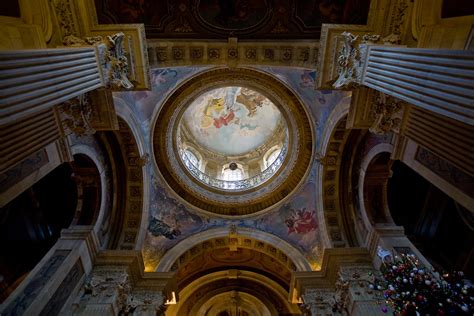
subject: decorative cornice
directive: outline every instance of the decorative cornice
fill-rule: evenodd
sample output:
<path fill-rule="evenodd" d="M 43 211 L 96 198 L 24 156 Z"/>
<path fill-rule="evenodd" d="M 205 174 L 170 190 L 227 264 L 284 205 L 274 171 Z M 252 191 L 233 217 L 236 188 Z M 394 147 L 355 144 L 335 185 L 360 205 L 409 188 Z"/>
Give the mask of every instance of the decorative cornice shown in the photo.
<path fill-rule="evenodd" d="M 148 40 L 149 53 L 150 63 L 151 67 L 168 67 L 185 66 L 208 65 L 225 65 L 231 67 L 237 67 L 240 65 L 260 65 L 294 67 L 316 68 L 319 52 L 319 42 L 298 41 L 284 42 L 279 41 L 261 42 L 256 42 L 250 41 L 240 42 L 235 38 L 229 38 L 228 42 L 213 42 L 198 40 L 194 40 L 190 42 L 175 40 Z"/>

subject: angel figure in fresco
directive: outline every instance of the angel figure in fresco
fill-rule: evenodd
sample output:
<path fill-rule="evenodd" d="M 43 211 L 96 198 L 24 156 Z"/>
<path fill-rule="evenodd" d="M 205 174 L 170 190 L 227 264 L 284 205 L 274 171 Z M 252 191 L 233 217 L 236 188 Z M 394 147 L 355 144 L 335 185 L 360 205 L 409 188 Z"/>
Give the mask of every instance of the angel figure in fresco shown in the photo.
<path fill-rule="evenodd" d="M 149 223 L 148 229 L 151 234 L 156 237 L 163 236 L 168 239 L 174 239 L 181 234 L 181 232 L 177 226 L 173 227 L 172 226 L 167 224 L 166 222 L 155 217 L 152 217 Z"/>
<path fill-rule="evenodd" d="M 285 223 L 288 228 L 288 234 L 294 233 L 299 234 L 305 234 L 311 231 L 316 229 L 317 225 L 315 217 L 315 211 L 307 211 L 306 208 L 295 210 L 291 208 L 291 212 L 290 216 L 285 219 Z"/>
<path fill-rule="evenodd" d="M 251 117 L 255 115 L 257 111 L 257 107 L 262 107 L 265 97 L 259 93 L 246 88 L 242 88 L 239 95 L 237 95 L 236 100 L 238 102 L 246 107 L 249 112 L 247 117 Z"/>
<path fill-rule="evenodd" d="M 201 128 L 205 129 L 213 125 L 218 129 L 229 124 L 234 123 L 236 118 L 234 109 L 225 105 L 225 101 L 224 98 L 216 98 L 209 100 L 204 110 L 204 115 L 201 121 Z"/>

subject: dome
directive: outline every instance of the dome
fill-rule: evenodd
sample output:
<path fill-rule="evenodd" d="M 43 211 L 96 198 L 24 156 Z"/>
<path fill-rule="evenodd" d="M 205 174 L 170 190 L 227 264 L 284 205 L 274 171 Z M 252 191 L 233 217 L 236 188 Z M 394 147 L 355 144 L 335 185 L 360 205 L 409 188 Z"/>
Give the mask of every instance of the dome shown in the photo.
<path fill-rule="evenodd" d="M 285 119 L 276 105 L 261 93 L 249 88 L 234 86 L 226 86 L 208 91 L 200 95 L 190 103 L 184 112 L 179 123 L 176 141 L 183 163 L 195 178 L 210 186 L 226 190 L 237 190 L 246 189 L 260 185 L 267 180 L 279 169 L 286 154 L 288 129 Z"/>
<path fill-rule="evenodd" d="M 223 215 L 247 215 L 267 210 L 276 204 L 282 203 L 306 176 L 310 165 L 313 148 L 313 134 L 308 116 L 299 99 L 281 82 L 273 77 L 258 71 L 240 68 L 227 69 L 222 68 L 203 72 L 178 87 L 161 107 L 153 128 L 153 145 L 157 169 L 163 179 L 173 191 L 197 210 Z"/>

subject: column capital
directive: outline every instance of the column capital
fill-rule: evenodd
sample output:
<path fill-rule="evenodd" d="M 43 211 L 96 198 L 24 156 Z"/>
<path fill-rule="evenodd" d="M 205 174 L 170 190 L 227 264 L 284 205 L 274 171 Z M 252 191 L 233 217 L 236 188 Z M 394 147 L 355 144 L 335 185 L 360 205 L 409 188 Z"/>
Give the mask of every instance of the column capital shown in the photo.
<path fill-rule="evenodd" d="M 356 33 L 354 34 L 346 31 L 339 34 L 342 42 L 342 47 L 338 50 L 337 55 L 335 68 L 337 74 L 336 78 L 331 81 L 332 87 L 336 89 L 349 89 L 360 86 L 362 84 L 366 63 L 368 47 L 371 45 L 394 45 L 400 43 L 400 35 L 392 34 L 383 38 L 379 34 L 369 33 L 360 34 Z"/>
<path fill-rule="evenodd" d="M 103 83 L 105 87 L 117 90 L 123 89 L 128 90 L 132 89 L 134 85 L 130 80 L 128 76 L 131 71 L 128 58 L 124 46 L 124 39 L 125 35 L 122 31 L 114 34 L 102 36 L 101 35 L 89 37 L 79 38 L 73 35 L 65 36 L 62 43 L 67 46 L 94 46 L 101 69 Z"/>
<path fill-rule="evenodd" d="M 82 315 L 98 315 L 104 313 L 112 315 L 116 315 L 125 309 L 127 305 L 128 297 L 131 291 L 131 287 L 127 268 L 122 266 L 100 266 L 94 268 L 90 275 L 86 279 L 81 291 L 82 295 L 78 304 L 77 314 Z"/>
<path fill-rule="evenodd" d="M 323 315 L 332 314 L 332 311 L 335 304 L 335 289 L 331 288 L 324 289 L 324 288 L 319 289 L 313 288 L 305 290 L 305 294 L 302 295 L 304 302 L 302 309 L 309 313 L 313 316 L 318 315 Z"/>

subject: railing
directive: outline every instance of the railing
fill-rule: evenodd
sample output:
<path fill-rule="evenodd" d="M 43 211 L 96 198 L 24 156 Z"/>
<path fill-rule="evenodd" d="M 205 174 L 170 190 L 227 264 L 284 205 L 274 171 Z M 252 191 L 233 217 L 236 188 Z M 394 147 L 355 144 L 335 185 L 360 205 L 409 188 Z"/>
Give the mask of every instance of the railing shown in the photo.
<path fill-rule="evenodd" d="M 209 186 L 220 189 L 229 190 L 242 190 L 252 188 L 258 186 L 272 177 L 282 164 L 287 154 L 287 142 L 286 140 L 277 159 L 273 163 L 260 173 L 252 177 L 245 179 L 233 181 L 228 181 L 211 177 L 199 170 L 199 168 L 193 164 L 182 148 L 179 151 L 181 159 L 188 170 L 197 180 Z"/>

